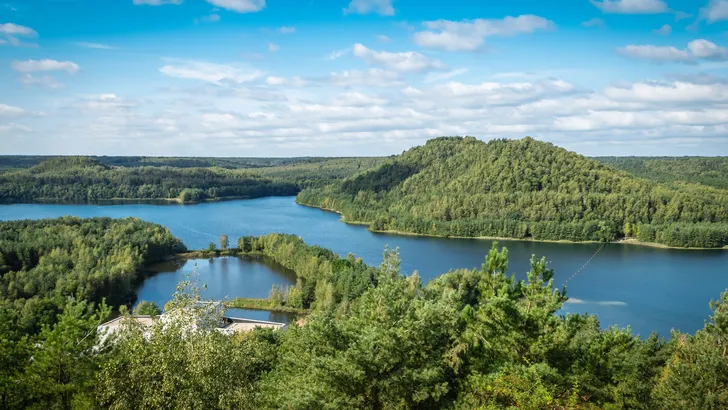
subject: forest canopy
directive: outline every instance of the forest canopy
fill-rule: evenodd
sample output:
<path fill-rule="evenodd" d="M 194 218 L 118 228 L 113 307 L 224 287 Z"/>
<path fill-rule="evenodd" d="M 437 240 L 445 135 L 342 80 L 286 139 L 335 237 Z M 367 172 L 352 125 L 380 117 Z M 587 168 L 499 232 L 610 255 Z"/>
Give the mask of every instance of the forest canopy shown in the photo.
<path fill-rule="evenodd" d="M 631 335 L 630 329 L 601 328 L 595 315 L 558 314 L 567 298 L 565 289 L 554 289 L 553 272 L 543 258 L 532 257 L 526 280 L 517 280 L 508 270 L 508 251 L 494 245 L 480 268 L 453 270 L 424 285 L 416 273 L 403 274 L 397 250 L 385 250 L 380 267 L 369 267 L 353 256 L 340 258 L 327 249 L 307 245 L 289 234 L 241 238 L 240 251 L 265 254 L 295 270 L 298 277 L 315 279 L 317 285 L 308 303 L 315 307 L 302 326 L 291 323 L 286 331 L 259 329 L 243 335 L 225 335 L 206 326 L 187 327 L 188 323 L 215 323 L 219 319 L 211 309 L 196 308 L 200 285 L 190 280 L 181 283 L 171 305 L 175 313 L 145 329 L 128 320 L 117 334 L 102 340 L 97 327 L 110 313 L 109 306 L 68 298 L 55 317 L 37 332 L 27 333 L 20 325 L 12 305 L 4 304 L 0 312 L 0 405 L 4 409 L 126 409 L 130 408 L 207 409 L 338 409 L 638 409 L 722 409 L 728 407 L 728 329 L 726 317 L 728 293 L 711 305 L 713 313 L 702 330 L 693 335 L 674 332 L 669 340 Z M 138 241 L 160 244 L 162 250 L 146 257 L 157 257 L 180 246 L 157 226 L 133 220 L 72 220 L 39 221 L 33 234 L 50 232 L 54 242 L 83 233 L 96 238 L 97 247 L 103 250 L 107 233 L 112 254 L 140 242 L 120 243 L 118 233 L 138 231 Z M 21 245 L 29 239 L 16 233 L 26 222 L 19 222 L 5 233 L 2 245 L 46 255 L 47 245 Z M 67 269 L 68 260 L 47 259 L 46 268 Z M 47 227 L 65 227 L 70 233 L 60 236 Z"/>
<path fill-rule="evenodd" d="M 306 188 L 296 197 L 299 203 L 339 211 L 346 221 L 367 223 L 374 231 L 394 231 L 443 236 L 478 237 L 482 236 L 540 240 L 609 241 L 626 238 L 678 247 L 716 248 L 728 245 L 728 190 L 692 183 L 676 178 L 668 184 L 637 177 L 597 161 L 535 139 L 481 141 L 471 137 L 443 137 L 428 141 L 424 146 L 413 148 L 376 167 L 327 186 Z"/>
<path fill-rule="evenodd" d="M 383 158 L 299 159 L 254 159 L 235 161 L 231 159 L 173 159 L 126 157 L 117 157 L 113 160 L 103 157 L 53 157 L 28 167 L 33 162 L 22 157 L 4 157 L 6 162 L 24 164 L 20 169 L 8 169 L 0 173 L 0 203 L 55 202 L 91 202 L 103 200 L 171 200 L 184 203 L 192 203 L 207 200 L 296 195 L 303 187 L 325 185 L 375 166 L 382 162 Z"/>

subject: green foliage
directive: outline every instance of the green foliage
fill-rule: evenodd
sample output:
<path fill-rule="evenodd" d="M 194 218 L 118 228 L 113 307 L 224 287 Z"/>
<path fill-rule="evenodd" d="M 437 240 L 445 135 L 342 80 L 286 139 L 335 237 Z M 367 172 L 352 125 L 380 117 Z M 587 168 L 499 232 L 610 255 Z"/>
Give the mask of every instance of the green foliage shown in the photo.
<path fill-rule="evenodd" d="M 153 302 L 145 301 L 141 301 L 134 310 L 134 315 L 146 315 L 154 317 L 162 313 L 160 308 Z"/>
<path fill-rule="evenodd" d="M 339 211 L 347 221 L 368 223 L 376 231 L 399 231 L 428 235 L 474 237 L 484 236 L 542 240 L 607 241 L 628 237 L 680 247 L 720 247 L 728 245 L 728 190 L 688 183 L 668 184 L 637 178 L 599 162 L 530 138 L 519 140 L 495 140 L 485 143 L 474 138 L 446 137 L 430 140 L 424 146 L 413 148 L 374 169 L 325 187 L 312 187 L 299 192 L 298 203 Z"/>
<path fill-rule="evenodd" d="M 596 157 L 595 160 L 630 173 L 638 177 L 666 183 L 688 183 L 692 184 L 697 183 L 722 189 L 728 189 L 728 157 Z"/>
<path fill-rule="evenodd" d="M 133 291 L 142 278 L 140 274 L 142 267 L 146 264 L 158 261 L 185 249 L 183 244 L 164 227 L 133 218 L 119 219 L 102 218 L 80 219 L 72 216 L 49 220 L 0 222 L 0 254 L 6 264 L 0 282 L 0 305 L 11 305 L 18 313 L 17 322 L 27 333 L 36 333 L 44 325 L 51 325 L 66 304 L 66 298 L 70 296 L 91 302 L 99 302 L 105 298 L 113 306 L 129 303 L 134 298 Z"/>
<path fill-rule="evenodd" d="M 219 239 L 220 249 L 223 250 L 227 250 L 229 245 L 229 239 L 227 235 L 223 234 L 222 234 Z"/>
<path fill-rule="evenodd" d="M 301 238 L 293 235 L 272 234 L 259 237 L 241 237 L 237 244 L 243 253 L 259 253 L 296 273 L 297 283 L 286 291 L 274 285 L 270 297 L 274 305 L 289 306 L 298 309 L 313 309 L 330 310 L 342 303 L 346 303 L 357 298 L 375 283 L 376 270 L 364 264 L 361 259 L 349 258 L 341 258 L 330 250 L 315 246 L 306 245 Z"/>
<path fill-rule="evenodd" d="M 295 195 L 303 187 L 318 186 L 333 182 L 380 164 L 384 160 L 379 158 L 295 159 L 232 159 L 116 157 L 65 157 L 26 159 L 19 157 L 0 157 L 0 169 L 3 162 L 22 167 L 33 164 L 30 168 L 9 170 L 0 174 L 0 203 L 47 202 L 91 202 L 103 200 L 131 199 L 138 200 L 173 199 L 183 203 L 189 203 L 226 198 L 250 198 Z"/>

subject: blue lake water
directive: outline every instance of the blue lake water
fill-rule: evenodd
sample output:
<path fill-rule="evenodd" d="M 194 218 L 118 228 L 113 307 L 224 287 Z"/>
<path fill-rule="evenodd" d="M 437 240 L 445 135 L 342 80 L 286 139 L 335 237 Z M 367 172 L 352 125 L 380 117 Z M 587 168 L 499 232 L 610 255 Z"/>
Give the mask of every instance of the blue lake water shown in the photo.
<path fill-rule="evenodd" d="M 492 242 L 484 240 L 431 238 L 370 233 L 365 227 L 343 224 L 336 214 L 296 205 L 293 197 L 274 197 L 251 200 L 208 203 L 193 205 L 160 205 L 138 204 L 114 205 L 57 205 L 35 204 L 0 205 L 0 220 L 53 218 L 66 215 L 85 217 L 107 216 L 117 218 L 131 216 L 165 225 L 190 248 L 204 248 L 224 233 L 234 244 L 241 235 L 259 235 L 275 232 L 300 235 L 307 243 L 326 247 L 345 257 L 350 251 L 372 265 L 379 265 L 384 246 L 399 247 L 404 274 L 417 270 L 425 281 L 451 269 L 480 267 Z M 728 287 L 728 250 L 695 251 L 649 248 L 631 245 L 609 244 L 576 276 L 568 282 L 567 293 L 571 300 L 564 307 L 564 312 L 597 313 L 603 328 L 609 325 L 630 326 L 634 332 L 645 336 L 654 330 L 667 337 L 671 328 L 691 333 L 702 327 L 710 312 L 708 303 Z M 199 270 L 209 269 L 207 274 L 200 272 L 210 289 L 221 289 L 220 293 L 211 292 L 210 297 L 266 297 L 273 283 L 285 285 L 291 282 L 279 269 L 263 264 L 236 260 L 227 262 L 227 267 L 218 259 L 208 266 L 198 261 Z M 531 255 L 545 256 L 555 270 L 555 283 L 558 287 L 581 268 L 599 248 L 599 244 L 570 244 L 515 241 L 499 241 L 509 249 L 511 271 L 519 278 L 525 278 Z M 169 267 L 167 272 L 148 279 L 139 290 L 140 299 L 162 300 L 167 289 L 174 290 L 174 285 L 181 275 L 191 270 L 192 266 Z M 246 312 L 246 317 L 273 318 L 267 312 Z"/>

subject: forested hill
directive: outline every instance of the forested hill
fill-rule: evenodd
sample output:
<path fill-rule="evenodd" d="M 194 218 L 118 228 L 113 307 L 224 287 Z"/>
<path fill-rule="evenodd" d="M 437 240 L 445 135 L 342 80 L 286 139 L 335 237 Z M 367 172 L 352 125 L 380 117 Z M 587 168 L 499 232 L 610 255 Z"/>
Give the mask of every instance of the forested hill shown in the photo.
<path fill-rule="evenodd" d="M 634 176 L 597 161 L 534 139 L 481 141 L 471 137 L 443 137 L 428 141 L 424 146 L 413 148 L 375 168 L 326 187 L 305 189 L 297 196 L 300 203 L 340 211 L 346 220 L 369 223 L 372 230 L 466 237 L 491 236 L 523 239 L 589 241 L 629 238 L 681 247 L 720 247 L 728 245 L 728 190 L 676 181 L 668 185 Z"/>
<path fill-rule="evenodd" d="M 54 157 L 26 168 L 11 169 L 0 172 L 0 203 L 16 203 L 41 201 L 54 202 L 91 202 L 101 200 L 122 199 L 145 200 L 155 199 L 174 200 L 185 203 L 228 198 L 253 198 L 267 196 L 296 195 L 303 187 L 329 184 L 382 163 L 385 158 L 340 158 L 305 161 L 264 159 L 246 164 L 257 168 L 247 169 L 230 169 L 217 166 L 202 167 L 134 166 L 140 163 L 130 159 L 124 163 L 130 166 L 111 165 L 90 157 Z M 189 159 L 189 161 L 207 163 L 205 159 Z M 171 163 L 177 163 L 172 159 L 167 159 Z"/>
<path fill-rule="evenodd" d="M 678 182 L 684 182 L 697 183 L 723 189 L 728 189 L 728 157 L 596 157 L 595 159 L 603 163 L 628 172 L 636 176 L 667 183 Z"/>

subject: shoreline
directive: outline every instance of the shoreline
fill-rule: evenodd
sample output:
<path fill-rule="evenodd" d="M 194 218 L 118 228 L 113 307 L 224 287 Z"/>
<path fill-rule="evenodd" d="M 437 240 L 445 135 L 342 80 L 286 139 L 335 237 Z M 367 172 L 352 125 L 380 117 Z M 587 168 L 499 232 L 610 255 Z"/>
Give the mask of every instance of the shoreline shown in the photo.
<path fill-rule="evenodd" d="M 283 306 L 270 306 L 270 300 L 266 298 L 236 298 L 236 299 L 225 301 L 224 304 L 226 308 L 232 308 L 263 311 L 282 313 L 286 313 L 298 315 L 305 315 L 309 312 L 307 310 Z"/>
<path fill-rule="evenodd" d="M 234 196 L 210 198 L 206 198 L 199 201 L 188 201 L 184 202 L 179 200 L 179 198 L 117 198 L 99 199 L 91 201 L 65 201 L 48 198 L 39 198 L 26 202 L 0 202 L 0 205 L 13 205 L 34 204 L 57 205 L 96 205 L 100 206 L 117 205 L 127 203 L 133 203 L 157 205 L 196 205 L 206 203 L 240 200 L 247 200 L 272 197 L 277 197 L 296 196 L 292 195 L 269 195 L 267 196 L 254 197 L 252 196 Z"/>
<path fill-rule="evenodd" d="M 390 235 L 409 236 L 426 237 L 448 239 L 466 239 L 479 240 L 502 241 L 515 241 L 566 244 L 596 244 L 602 242 L 596 241 L 582 241 L 578 242 L 567 240 L 544 240 L 528 238 L 514 238 L 490 236 L 465 237 L 463 236 L 450 236 L 430 234 L 424 234 L 392 230 L 375 230 L 367 229 L 371 232 Z M 651 242 L 643 242 L 633 238 L 624 238 L 618 240 L 607 242 L 611 244 L 616 244 L 647 247 L 663 249 L 684 250 L 704 250 L 715 251 L 728 250 L 728 245 L 720 248 L 679 247 L 672 246 Z M 351 222 L 346 220 L 343 214 L 337 210 L 301 203 L 296 200 L 297 204 L 307 207 L 335 213 L 341 216 L 341 221 L 347 224 L 365 226 L 370 226 L 370 223 L 358 221 Z"/>

